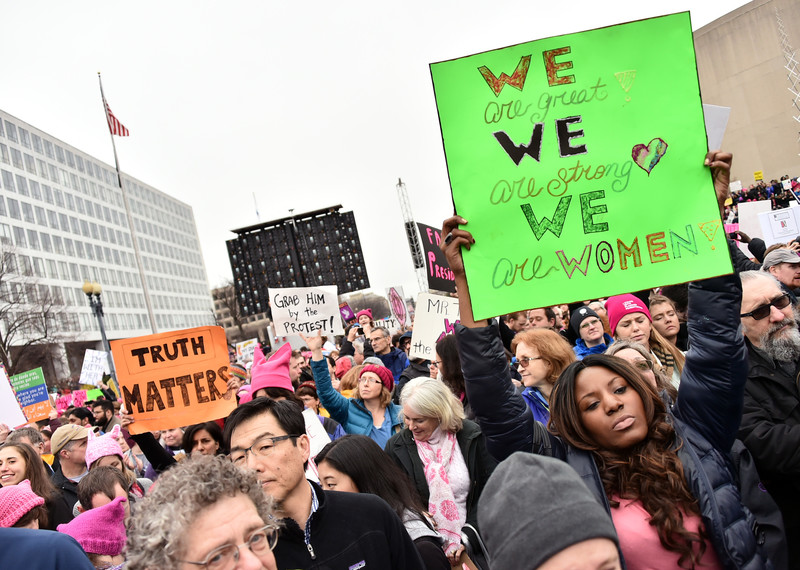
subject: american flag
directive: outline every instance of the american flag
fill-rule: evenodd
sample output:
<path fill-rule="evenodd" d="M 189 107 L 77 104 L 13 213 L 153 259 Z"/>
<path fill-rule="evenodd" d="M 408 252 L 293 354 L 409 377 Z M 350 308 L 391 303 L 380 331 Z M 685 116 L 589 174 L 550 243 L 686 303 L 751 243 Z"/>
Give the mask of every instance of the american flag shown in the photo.
<path fill-rule="evenodd" d="M 103 96 L 103 101 L 109 128 L 112 135 L 123 136 L 129 136 L 129 132 L 127 128 L 115 117 L 110 108 L 107 102 Z"/>

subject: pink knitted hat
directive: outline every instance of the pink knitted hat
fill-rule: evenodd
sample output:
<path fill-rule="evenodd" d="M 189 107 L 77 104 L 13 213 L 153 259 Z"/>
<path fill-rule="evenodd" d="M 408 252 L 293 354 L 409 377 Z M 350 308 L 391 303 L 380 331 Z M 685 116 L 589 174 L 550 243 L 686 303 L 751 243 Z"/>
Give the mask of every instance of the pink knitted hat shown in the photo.
<path fill-rule="evenodd" d="M 341 380 L 341 379 L 345 374 L 348 371 L 352 368 L 354 364 L 354 360 L 352 356 L 346 355 L 336 360 L 335 369 L 335 374 L 337 378 Z"/>
<path fill-rule="evenodd" d="M 644 313 L 652 323 L 652 318 L 648 309 L 642 301 L 637 297 L 631 294 L 624 294 L 611 297 L 605 302 L 605 307 L 608 315 L 609 325 L 613 335 L 619 322 L 624 316 L 633 313 Z"/>
<path fill-rule="evenodd" d="M 364 366 L 359 375 L 360 379 L 365 372 L 371 372 L 377 375 L 381 380 L 386 389 L 391 392 L 394 386 L 394 379 L 390 370 L 384 366 L 380 366 L 369 364 Z"/>
<path fill-rule="evenodd" d="M 365 315 L 369 317 L 372 322 L 373 318 L 373 317 L 371 309 L 365 309 L 360 311 L 356 314 L 356 321 L 357 319 L 357 322 L 360 317 L 360 316 Z"/>
<path fill-rule="evenodd" d="M 17 484 L 0 488 L 0 528 L 10 528 L 32 509 L 45 503 L 44 498 L 38 496 L 31 490 L 30 481 L 26 479 Z"/>
<path fill-rule="evenodd" d="M 73 537 L 87 553 L 115 556 L 121 554 L 126 543 L 126 533 L 124 523 L 125 511 L 123 502 L 127 500 L 123 497 L 118 497 L 109 503 L 100 507 L 85 511 L 68 523 L 58 525 L 57 531 Z"/>
<path fill-rule="evenodd" d="M 239 399 L 239 403 L 240 405 L 251 401 L 252 399 L 251 385 L 245 384 L 238 390 L 237 395 Z"/>
<path fill-rule="evenodd" d="M 123 452 L 117 440 L 120 432 L 120 425 L 115 425 L 109 433 L 101 436 L 96 436 L 91 430 L 89 432 L 85 455 L 85 461 L 88 468 L 91 468 L 92 464 L 99 459 L 106 456 L 116 455 L 123 459 Z"/>
<path fill-rule="evenodd" d="M 253 365 L 251 369 L 251 392 L 254 396 L 258 390 L 271 387 L 287 389 L 294 392 L 289 372 L 289 368 L 292 350 L 290 345 L 286 343 L 267 361 L 259 347 L 256 347 L 254 356 Z"/>

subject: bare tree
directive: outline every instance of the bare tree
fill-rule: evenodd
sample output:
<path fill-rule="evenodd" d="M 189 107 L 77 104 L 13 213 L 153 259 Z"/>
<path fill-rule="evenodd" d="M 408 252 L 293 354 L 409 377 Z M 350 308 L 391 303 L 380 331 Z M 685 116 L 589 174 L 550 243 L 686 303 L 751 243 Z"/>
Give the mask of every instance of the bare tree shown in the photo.
<path fill-rule="evenodd" d="M 24 257 L 25 262 L 22 267 L 18 264 L 17 255 L 11 246 L 4 244 L 0 247 L 0 360 L 10 375 L 26 370 L 25 364 L 28 359 L 35 362 L 48 352 L 47 345 L 64 342 L 68 338 L 63 332 L 74 324 L 68 321 L 76 317 L 64 311 L 63 300 L 54 298 L 48 286 L 39 283 L 29 262 L 29 257 Z"/>
<path fill-rule="evenodd" d="M 220 320 L 230 318 L 235 326 L 238 328 L 239 334 L 237 335 L 243 339 L 245 337 L 244 326 L 246 319 L 242 312 L 236 296 L 234 284 L 232 280 L 226 280 L 221 286 L 213 291 L 213 295 L 214 301 L 218 301 L 222 310 L 221 315 L 215 311 L 215 319 L 220 326 L 224 326 Z"/>

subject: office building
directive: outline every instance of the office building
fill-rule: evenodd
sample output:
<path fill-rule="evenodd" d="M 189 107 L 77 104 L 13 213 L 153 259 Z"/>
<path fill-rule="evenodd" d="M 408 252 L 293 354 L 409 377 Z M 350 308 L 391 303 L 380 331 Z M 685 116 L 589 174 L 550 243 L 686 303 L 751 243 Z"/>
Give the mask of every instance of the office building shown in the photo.
<path fill-rule="evenodd" d="M 96 346 L 100 338 L 98 324 L 81 289 L 85 279 L 101 283 L 107 333 L 110 340 L 152 333 L 126 209 L 115 168 L 0 110 L 0 240 L 4 251 L 13 253 L 12 276 L 1 279 L 0 294 L 5 300 L 22 300 L 18 309 L 7 310 L 1 326 L 5 334 L 21 312 L 43 300 L 54 302 L 55 360 L 51 373 L 58 377 L 79 375 L 83 349 Z M 122 177 L 129 203 L 157 332 L 214 324 L 213 309 L 192 208 L 143 182 L 123 173 Z M 26 341 L 30 335 L 20 334 L 17 345 Z"/>
<path fill-rule="evenodd" d="M 800 49 L 800 3 L 793 0 L 755 0 L 694 31 L 694 38 L 702 98 L 704 103 L 730 107 L 731 111 L 722 147 L 734 155 L 732 179 L 741 181 L 746 187 L 754 183 L 756 172 L 762 172 L 765 180 L 780 179 L 782 175 L 800 176 L 800 67 L 795 51 Z"/>
<path fill-rule="evenodd" d="M 227 242 L 236 293 L 243 316 L 253 316 L 262 313 L 270 314 L 267 288 L 305 287 L 329 285 L 337 285 L 338 295 L 370 287 L 353 212 L 340 212 L 341 204 L 331 207 L 275 220 L 235 230 L 237 237 Z"/>

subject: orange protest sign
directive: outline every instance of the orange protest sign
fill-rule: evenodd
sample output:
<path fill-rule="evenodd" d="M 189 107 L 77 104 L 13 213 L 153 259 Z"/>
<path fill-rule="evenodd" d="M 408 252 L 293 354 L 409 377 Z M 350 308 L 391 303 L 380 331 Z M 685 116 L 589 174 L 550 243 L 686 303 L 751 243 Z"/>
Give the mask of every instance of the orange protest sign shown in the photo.
<path fill-rule="evenodd" d="M 200 327 L 114 341 L 111 346 L 124 406 L 137 420 L 127 428 L 133 434 L 194 424 L 226 417 L 236 406 L 235 393 L 227 390 L 229 359 L 225 334 L 221 327 Z"/>

